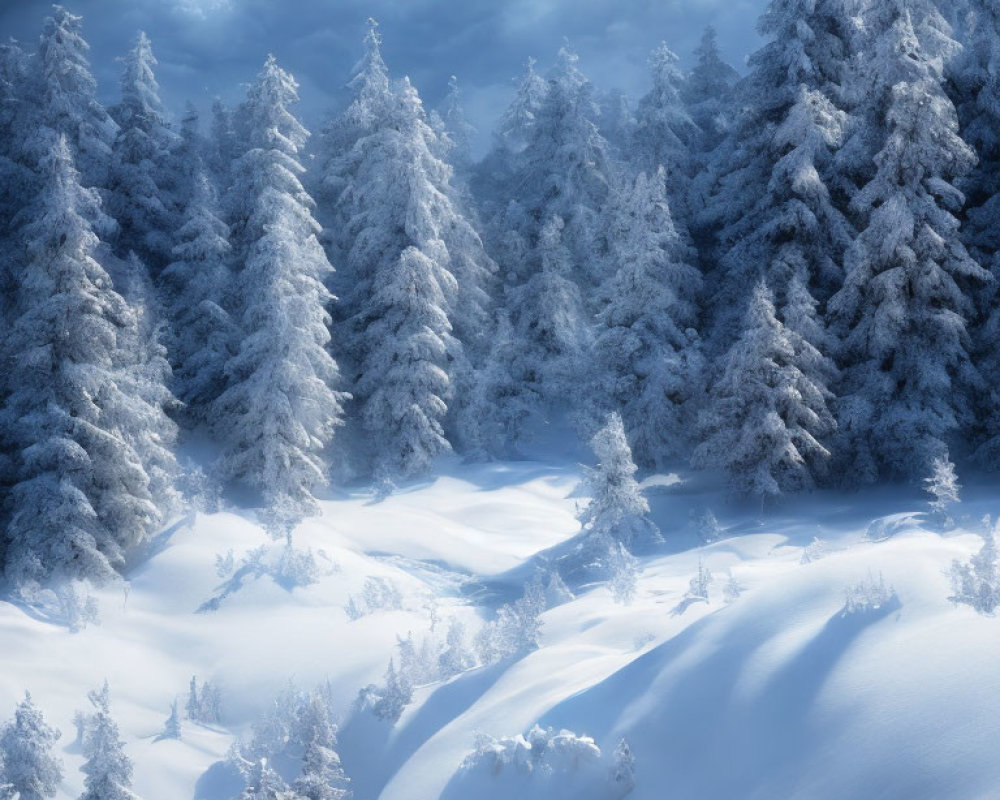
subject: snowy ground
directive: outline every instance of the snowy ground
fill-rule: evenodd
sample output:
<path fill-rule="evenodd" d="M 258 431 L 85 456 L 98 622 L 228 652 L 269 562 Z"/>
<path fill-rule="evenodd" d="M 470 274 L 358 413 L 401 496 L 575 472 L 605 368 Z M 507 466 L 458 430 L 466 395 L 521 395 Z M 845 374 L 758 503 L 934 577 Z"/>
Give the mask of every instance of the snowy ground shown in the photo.
<path fill-rule="evenodd" d="M 446 683 L 422 687 L 395 727 L 351 710 L 360 686 L 381 680 L 397 634 L 422 636 L 436 615 L 439 633 L 456 614 L 474 631 L 499 603 L 516 598 L 532 570 L 575 533 L 580 468 L 568 459 L 481 465 L 447 464 L 444 477 L 405 488 L 379 504 L 361 489 L 324 501 L 322 517 L 306 522 L 296 534 L 297 545 L 313 549 L 323 574 L 314 585 L 287 590 L 268 577 L 249 580 L 208 612 L 196 610 L 221 591 L 214 558 L 232 549 L 236 558 L 262 543 L 279 552 L 248 516 L 223 513 L 182 519 L 157 542 L 152 556 L 130 572 L 128 584 L 100 591 L 101 622 L 76 633 L 29 608 L 0 603 L 0 717 L 7 717 L 26 688 L 63 735 L 60 747 L 67 766 L 62 797 L 77 797 L 83 783 L 71 716 L 107 677 L 116 714 L 136 768 L 136 790 L 145 800 L 227 800 L 240 789 L 219 762 L 291 677 L 303 689 L 329 678 L 342 715 L 340 750 L 358 800 L 420 800 L 472 798 L 616 798 L 607 776 L 615 744 L 626 736 L 636 757 L 635 800 L 678 798 L 867 798 L 987 798 L 1000 794 L 1000 670 L 1000 622 L 949 602 L 948 567 L 978 550 L 981 516 L 1000 512 L 991 486 L 971 487 L 956 512 L 960 529 L 942 534 L 926 521 L 924 499 L 912 488 L 846 496 L 814 495 L 764 513 L 731 505 L 701 476 L 660 477 L 650 481 L 649 496 L 666 544 L 643 557 L 638 599 L 630 606 L 616 605 L 604 585 L 576 586 L 577 598 L 544 613 L 541 649 L 513 662 L 472 670 Z M 563 775 L 460 769 L 479 733 L 500 737 L 526 733 L 534 723 L 592 736 L 603 756 Z M 181 741 L 156 740 L 175 697 L 183 701 L 191 674 L 223 687 L 224 720 L 218 729 L 185 722 Z M 343 608 L 370 575 L 388 578 L 402 591 L 404 608 L 349 619 Z M 847 587 L 880 572 L 899 600 L 868 614 L 842 615 Z M 714 575 L 709 604 L 683 602 L 700 558 Z M 710 507 L 724 530 L 719 540 L 705 546 L 691 521 Z M 891 536 L 875 543 L 864 536 L 873 521 L 885 516 Z M 743 588 L 740 598 L 726 604 L 722 591 L 731 575 Z M 802 555 L 815 536 L 824 541 L 807 564 Z"/>

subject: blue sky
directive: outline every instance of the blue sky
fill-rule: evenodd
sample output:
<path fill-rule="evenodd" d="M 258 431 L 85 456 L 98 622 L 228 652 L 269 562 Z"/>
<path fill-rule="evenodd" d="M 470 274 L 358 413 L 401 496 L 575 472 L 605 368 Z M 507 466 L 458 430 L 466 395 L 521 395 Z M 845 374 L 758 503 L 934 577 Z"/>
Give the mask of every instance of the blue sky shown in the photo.
<path fill-rule="evenodd" d="M 82 16 L 102 99 L 112 103 L 117 95 L 118 67 L 114 59 L 128 48 L 138 29 L 147 31 L 160 63 L 158 74 L 166 103 L 177 112 L 188 98 L 205 108 L 214 95 L 235 103 L 270 51 L 300 80 L 301 115 L 311 128 L 342 101 L 344 84 L 359 54 L 365 19 L 372 15 L 381 22 L 386 60 L 394 76 L 409 75 L 428 105 L 433 106 L 445 91 L 449 74 L 458 75 L 471 121 L 486 132 L 512 94 L 513 81 L 530 55 L 538 59 L 540 68 L 546 69 L 565 40 L 579 53 L 582 70 L 601 88 L 619 87 L 638 97 L 646 88 L 646 57 L 663 40 L 687 63 L 705 24 L 716 25 L 724 52 L 734 65 L 741 68 L 744 57 L 759 44 L 754 25 L 765 0 L 66 0 L 66 7 Z M 0 0 L 0 33 L 33 43 L 51 4 L 44 0 Z"/>

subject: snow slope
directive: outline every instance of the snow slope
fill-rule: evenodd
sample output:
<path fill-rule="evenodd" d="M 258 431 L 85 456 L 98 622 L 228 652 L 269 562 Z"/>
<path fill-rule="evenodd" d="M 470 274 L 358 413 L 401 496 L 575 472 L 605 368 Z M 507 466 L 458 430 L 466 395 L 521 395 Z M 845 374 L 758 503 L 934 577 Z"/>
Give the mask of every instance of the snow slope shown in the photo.
<path fill-rule="evenodd" d="M 925 520 L 923 499 L 907 488 L 848 496 L 814 495 L 766 513 L 727 504 L 711 481 L 685 476 L 649 480 L 651 503 L 667 542 L 643 558 L 638 597 L 631 606 L 616 605 L 604 585 L 577 586 L 577 598 L 544 613 L 541 648 L 519 659 L 470 671 L 442 684 L 421 687 L 395 727 L 352 709 L 359 687 L 380 681 L 398 634 L 421 634 L 457 615 L 472 631 L 499 603 L 518 597 L 524 580 L 577 532 L 579 468 L 563 459 L 483 465 L 445 464 L 444 477 L 406 487 L 378 504 L 362 489 L 323 501 L 323 515 L 300 526 L 296 546 L 311 548 L 323 574 L 315 584 L 287 590 L 269 577 L 250 578 L 211 611 L 197 612 L 222 586 L 214 557 L 266 545 L 275 557 L 280 551 L 246 514 L 198 514 L 176 522 L 123 584 L 98 591 L 102 621 L 73 634 L 43 609 L 0 603 L 0 716 L 7 716 L 25 688 L 64 735 L 60 745 L 67 767 L 62 797 L 75 797 L 83 785 L 71 716 L 106 677 L 111 683 L 113 709 L 136 765 L 136 790 L 146 800 L 226 800 L 241 789 L 221 762 L 235 737 L 245 732 L 291 677 L 303 689 L 329 679 L 342 718 L 340 751 L 358 800 L 432 800 L 436 798 L 610 798 L 619 796 L 607 777 L 611 753 L 624 735 L 637 759 L 634 798 L 980 798 L 1000 796 L 1000 761 L 994 754 L 1000 728 L 1000 622 L 949 602 L 949 564 L 978 550 L 979 517 L 1000 510 L 989 485 L 967 490 L 957 530 L 942 535 Z M 525 733 L 536 723 L 594 737 L 602 759 L 559 774 L 460 768 L 480 733 L 503 738 Z M 183 697 L 194 674 L 223 687 L 223 726 L 184 724 L 182 740 L 157 740 L 174 699 Z M 370 575 L 389 579 L 402 591 L 402 607 L 350 620 L 343 608 Z M 842 615 L 846 588 L 881 572 L 898 600 L 867 614 Z M 683 600 L 700 558 L 714 575 L 709 604 Z M 725 531 L 708 546 L 698 540 L 690 514 L 712 507 Z M 873 520 L 888 515 L 890 537 L 875 543 L 864 536 Z M 744 590 L 735 601 L 724 603 L 722 589 L 731 575 Z M 822 557 L 802 564 L 805 549 L 818 535 L 824 542 Z"/>

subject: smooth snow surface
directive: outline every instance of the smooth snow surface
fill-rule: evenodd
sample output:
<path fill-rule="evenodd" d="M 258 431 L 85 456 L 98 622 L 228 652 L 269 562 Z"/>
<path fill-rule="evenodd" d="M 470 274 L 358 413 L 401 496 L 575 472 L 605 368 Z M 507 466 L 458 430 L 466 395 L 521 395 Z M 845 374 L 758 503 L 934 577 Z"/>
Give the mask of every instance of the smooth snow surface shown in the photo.
<path fill-rule="evenodd" d="M 147 800 L 227 800 L 241 789 L 222 762 L 235 737 L 245 733 L 290 678 L 305 690 L 329 678 L 341 713 L 340 752 L 358 800 L 620 798 L 609 777 L 615 745 L 625 736 L 636 758 L 634 799 L 829 798 L 980 798 L 996 796 L 1000 782 L 996 743 L 1000 734 L 1000 621 L 951 604 L 948 568 L 979 549 L 980 517 L 995 512 L 986 487 L 952 510 L 960 529 L 944 533 L 932 528 L 917 491 L 905 488 L 847 496 L 813 495 L 764 513 L 727 504 L 719 490 L 694 484 L 687 473 L 645 482 L 665 544 L 644 555 L 636 602 L 617 606 L 605 585 L 571 586 L 577 598 L 544 613 L 541 648 L 519 659 L 469 671 L 443 684 L 420 687 L 395 727 L 352 709 L 359 687 L 380 682 L 398 635 L 424 636 L 434 614 L 441 637 L 451 616 L 460 617 L 471 635 L 498 604 L 519 597 L 524 580 L 577 533 L 579 467 L 564 460 L 468 465 L 450 461 L 442 478 L 407 486 L 380 503 L 360 489 L 323 502 L 323 516 L 307 521 L 295 534 L 296 547 L 312 549 L 322 574 L 317 583 L 288 591 L 269 577 L 250 578 L 209 612 L 196 610 L 221 590 L 214 559 L 232 549 L 236 558 L 262 544 L 281 551 L 246 514 L 193 515 L 166 532 L 127 582 L 99 591 L 101 622 L 76 633 L 32 608 L 0 603 L 0 716 L 7 717 L 26 688 L 63 736 L 59 747 L 67 769 L 61 797 L 77 797 L 83 785 L 72 714 L 87 707 L 86 692 L 109 679 L 114 712 L 136 767 L 136 791 Z M 592 737 L 602 752 L 597 762 L 567 758 L 553 770 L 461 768 L 481 733 L 498 738 L 527 734 L 535 723 Z M 175 698 L 183 705 L 192 674 L 222 687 L 223 724 L 216 728 L 183 721 L 181 741 L 157 740 Z M 370 575 L 388 579 L 402 592 L 402 609 L 376 611 L 351 621 L 343 608 Z M 842 615 L 847 588 L 880 572 L 897 597 L 872 612 Z M 714 575 L 708 604 L 684 598 L 700 559 Z M 710 507 L 723 528 L 719 539 L 706 545 L 697 537 L 695 518 Z M 743 594 L 727 605 L 722 596 L 731 575 Z M 879 542 L 866 535 L 869 529 L 886 534 Z"/>

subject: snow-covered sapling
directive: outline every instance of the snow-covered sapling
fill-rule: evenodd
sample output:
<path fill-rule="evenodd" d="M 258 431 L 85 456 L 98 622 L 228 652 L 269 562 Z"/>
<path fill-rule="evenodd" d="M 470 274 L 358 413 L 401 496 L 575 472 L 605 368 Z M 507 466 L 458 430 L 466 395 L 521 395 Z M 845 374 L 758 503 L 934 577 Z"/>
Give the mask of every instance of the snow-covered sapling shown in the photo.
<path fill-rule="evenodd" d="M 842 615 L 864 614 L 879 610 L 897 601 L 897 596 L 893 587 L 886 585 L 881 571 L 876 579 L 870 572 L 867 578 L 849 587 L 846 591 L 846 598 Z"/>
<path fill-rule="evenodd" d="M 638 542 L 656 541 L 660 539 L 659 531 L 649 517 L 649 506 L 634 476 L 637 470 L 626 436 L 621 416 L 616 412 L 607 415 L 604 426 L 591 438 L 591 447 L 598 460 L 597 466 L 585 469 L 585 480 L 592 499 L 579 517 L 591 539 L 605 535 L 629 547 Z"/>
<path fill-rule="evenodd" d="M 944 525 L 948 526 L 950 522 L 947 512 L 951 505 L 961 503 L 959 494 L 961 487 L 958 481 L 954 465 L 947 456 L 934 458 L 931 467 L 931 474 L 924 480 L 925 490 L 932 498 L 929 503 L 934 517 Z"/>
<path fill-rule="evenodd" d="M 687 599 L 709 602 L 709 588 L 713 578 L 712 574 L 699 557 L 697 573 L 691 578 L 687 595 Z"/>
<path fill-rule="evenodd" d="M 132 790 L 133 769 L 131 760 L 124 754 L 124 744 L 120 736 L 117 724 L 111 716 L 109 687 L 106 681 L 101 690 L 89 692 L 88 697 L 94 708 L 88 724 L 83 746 L 85 761 L 81 769 L 85 774 L 85 790 L 79 800 L 136 800 L 136 796 Z M 173 713 L 176 719 L 176 702 Z"/>
<path fill-rule="evenodd" d="M 299 729 L 297 734 L 303 748 L 301 772 L 293 787 L 296 797 L 306 800 L 342 800 L 349 796 L 348 780 L 341 766 L 340 758 L 336 751 L 337 742 L 335 726 L 331 723 L 329 709 L 321 694 L 313 692 L 299 715 Z"/>
<path fill-rule="evenodd" d="M 950 599 L 954 602 L 969 605 L 982 615 L 993 615 L 1000 604 L 1000 576 L 998 576 L 997 549 L 993 531 L 988 529 L 983 534 L 984 543 L 979 552 L 971 558 L 970 562 L 964 564 L 956 560 L 952 563 L 951 574 L 954 593 Z"/>
<path fill-rule="evenodd" d="M 181 723 L 177 700 L 175 698 L 171 704 L 171 711 L 164 725 L 163 731 L 157 738 L 157 740 L 170 739 L 181 739 Z"/>
<path fill-rule="evenodd" d="M 617 745 L 613 755 L 613 764 L 611 774 L 611 778 L 616 791 L 616 797 L 624 797 L 635 787 L 635 758 L 626 740 L 622 738 Z"/>
<path fill-rule="evenodd" d="M 742 595 L 744 588 L 740 582 L 731 574 L 730 574 L 723 588 L 723 596 L 725 603 L 729 604 L 734 602 Z"/>

